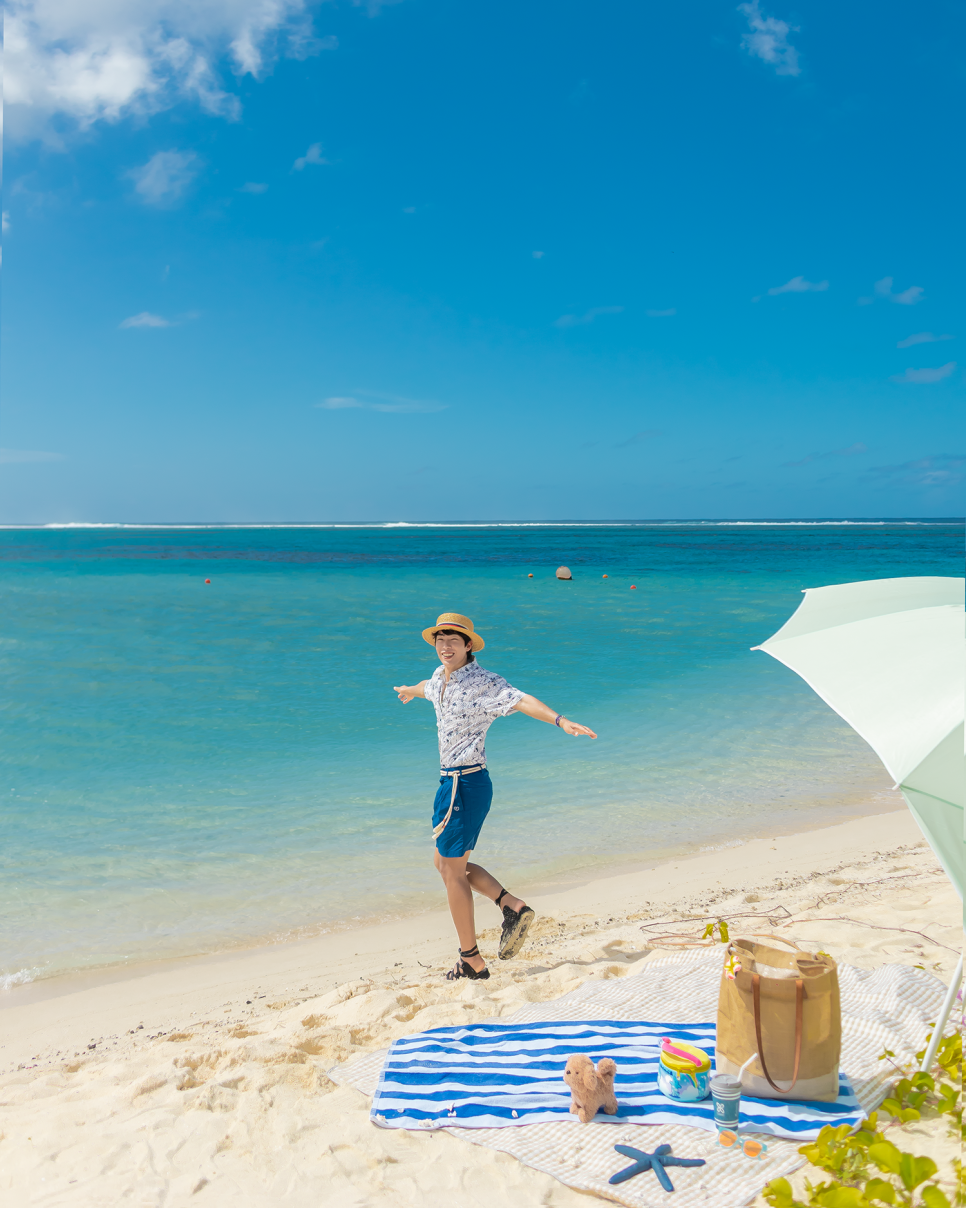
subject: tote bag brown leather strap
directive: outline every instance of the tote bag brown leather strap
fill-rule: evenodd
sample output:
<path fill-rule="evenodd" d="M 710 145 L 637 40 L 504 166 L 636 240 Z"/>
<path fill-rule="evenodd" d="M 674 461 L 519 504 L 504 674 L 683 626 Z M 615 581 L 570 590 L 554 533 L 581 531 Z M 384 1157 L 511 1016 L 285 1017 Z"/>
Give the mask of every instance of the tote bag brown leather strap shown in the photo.
<path fill-rule="evenodd" d="M 754 1019 L 759 1058 L 764 1075 L 769 1085 L 775 1090 L 783 1094 L 789 1093 L 797 1083 L 800 1065 L 803 1025 L 803 1012 L 804 984 L 802 979 L 796 979 L 795 1040 L 795 1050 L 792 1082 L 788 1088 L 782 1088 L 777 1085 L 770 1075 L 766 1064 L 762 1040 L 760 1002 L 760 975 L 756 972 L 752 977 L 752 984 Z"/>

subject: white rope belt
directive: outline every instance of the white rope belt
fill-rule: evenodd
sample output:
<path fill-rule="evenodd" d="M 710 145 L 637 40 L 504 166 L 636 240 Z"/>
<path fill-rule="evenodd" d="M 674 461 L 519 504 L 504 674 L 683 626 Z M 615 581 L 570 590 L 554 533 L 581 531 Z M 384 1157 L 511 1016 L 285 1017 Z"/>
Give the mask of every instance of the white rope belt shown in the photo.
<path fill-rule="evenodd" d="M 458 786 L 460 776 L 485 770 L 485 765 L 473 765 L 449 771 L 441 769 L 441 776 L 452 778 L 452 792 L 449 808 L 444 818 L 433 830 L 432 835 L 434 839 L 438 838 L 449 823 L 454 808 Z"/>

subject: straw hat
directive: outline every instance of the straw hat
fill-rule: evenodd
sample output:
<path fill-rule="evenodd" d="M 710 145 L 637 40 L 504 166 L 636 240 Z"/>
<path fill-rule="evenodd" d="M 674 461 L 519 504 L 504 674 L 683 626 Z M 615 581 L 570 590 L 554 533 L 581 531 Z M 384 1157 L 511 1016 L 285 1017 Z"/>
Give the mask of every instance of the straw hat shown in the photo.
<path fill-rule="evenodd" d="M 435 625 L 422 631 L 422 637 L 428 644 L 435 645 L 437 632 L 441 629 L 453 629 L 464 632 L 472 639 L 471 649 L 475 653 L 483 649 L 485 644 L 483 638 L 474 631 L 473 623 L 470 618 L 461 614 L 447 612 L 439 615 Z"/>

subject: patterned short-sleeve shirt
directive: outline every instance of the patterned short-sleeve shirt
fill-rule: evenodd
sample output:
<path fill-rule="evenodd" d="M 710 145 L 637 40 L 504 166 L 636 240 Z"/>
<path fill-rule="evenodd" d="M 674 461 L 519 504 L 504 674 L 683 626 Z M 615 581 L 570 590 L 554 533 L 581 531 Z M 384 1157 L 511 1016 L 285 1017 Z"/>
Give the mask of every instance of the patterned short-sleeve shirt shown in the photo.
<path fill-rule="evenodd" d="M 424 688 L 426 698 L 432 702 L 436 712 L 439 740 L 440 765 L 443 769 L 485 763 L 485 734 L 495 718 L 509 714 L 525 694 L 512 686 L 499 675 L 485 670 L 474 661 L 452 672 L 447 685 L 442 666 L 438 667 Z"/>

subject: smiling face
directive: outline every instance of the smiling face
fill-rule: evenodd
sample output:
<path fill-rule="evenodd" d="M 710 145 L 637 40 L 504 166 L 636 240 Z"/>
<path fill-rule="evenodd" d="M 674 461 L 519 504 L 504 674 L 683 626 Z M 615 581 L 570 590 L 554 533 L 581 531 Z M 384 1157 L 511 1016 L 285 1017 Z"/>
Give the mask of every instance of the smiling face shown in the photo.
<path fill-rule="evenodd" d="M 469 640 L 459 633 L 438 633 L 435 642 L 435 647 L 439 658 L 446 671 L 450 672 L 464 665 L 467 660 L 467 653 L 471 644 Z"/>

